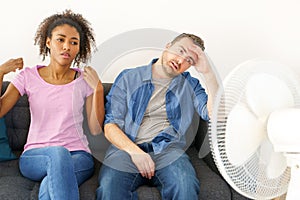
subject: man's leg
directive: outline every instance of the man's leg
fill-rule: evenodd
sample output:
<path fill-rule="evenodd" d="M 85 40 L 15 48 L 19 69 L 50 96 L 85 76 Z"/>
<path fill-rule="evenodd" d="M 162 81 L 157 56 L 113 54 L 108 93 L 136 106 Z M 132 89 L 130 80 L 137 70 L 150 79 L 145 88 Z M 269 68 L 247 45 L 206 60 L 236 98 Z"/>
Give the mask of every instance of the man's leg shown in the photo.
<path fill-rule="evenodd" d="M 117 199 L 132 200 L 137 199 L 137 194 L 136 190 L 143 182 L 143 180 L 142 176 L 138 173 L 131 173 L 117 170 L 103 164 L 100 171 L 99 178 L 99 186 L 97 190 L 96 189 L 97 200 L 112 200 L 114 199 L 119 200 Z"/>
<path fill-rule="evenodd" d="M 155 187 L 156 185 L 161 192 L 162 199 L 175 199 L 180 200 L 185 199 L 194 200 L 198 199 L 198 196 L 200 188 L 200 184 L 198 180 L 194 169 L 188 157 L 185 153 L 176 160 L 165 167 L 156 171 L 153 179 Z"/>

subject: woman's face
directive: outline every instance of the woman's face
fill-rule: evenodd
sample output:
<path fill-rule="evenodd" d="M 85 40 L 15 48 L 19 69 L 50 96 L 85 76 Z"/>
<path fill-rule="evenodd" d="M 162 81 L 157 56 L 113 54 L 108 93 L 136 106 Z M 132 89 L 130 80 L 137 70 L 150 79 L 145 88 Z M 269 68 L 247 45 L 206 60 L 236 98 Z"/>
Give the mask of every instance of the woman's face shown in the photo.
<path fill-rule="evenodd" d="M 47 38 L 46 44 L 50 51 L 51 62 L 54 62 L 62 66 L 70 66 L 78 53 L 79 53 L 80 47 L 80 36 L 76 28 L 73 27 L 67 24 L 66 24 L 55 27 L 54 29 L 53 29 L 51 38 Z"/>

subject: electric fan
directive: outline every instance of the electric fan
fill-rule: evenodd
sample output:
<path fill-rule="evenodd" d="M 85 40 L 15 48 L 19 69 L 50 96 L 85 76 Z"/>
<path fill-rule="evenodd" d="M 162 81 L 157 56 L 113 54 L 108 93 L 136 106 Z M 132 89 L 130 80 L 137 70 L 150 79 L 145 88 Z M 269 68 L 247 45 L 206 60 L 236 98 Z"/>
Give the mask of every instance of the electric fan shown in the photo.
<path fill-rule="evenodd" d="M 224 80 L 222 88 L 219 91 L 214 106 L 212 117 L 209 124 L 209 134 L 210 144 L 215 163 L 225 180 L 238 192 L 246 197 L 253 199 L 271 199 L 287 193 L 286 199 L 300 199 L 300 193 L 300 111 L 300 91 L 299 80 L 291 69 L 281 64 L 269 61 L 255 60 L 243 63 L 233 70 Z"/>

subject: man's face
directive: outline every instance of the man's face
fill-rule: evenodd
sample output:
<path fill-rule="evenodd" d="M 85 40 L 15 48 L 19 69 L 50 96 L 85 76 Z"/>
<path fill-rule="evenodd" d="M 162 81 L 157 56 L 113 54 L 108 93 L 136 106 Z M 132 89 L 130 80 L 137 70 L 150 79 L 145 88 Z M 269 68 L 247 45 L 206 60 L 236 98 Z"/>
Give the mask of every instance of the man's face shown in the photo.
<path fill-rule="evenodd" d="M 191 39 L 187 38 L 183 38 L 178 41 L 173 44 L 174 45 L 168 44 L 166 48 L 166 49 L 163 53 L 162 58 L 162 62 L 163 68 L 166 74 L 171 78 L 177 76 L 187 70 L 190 66 L 195 65 L 198 59 L 198 54 L 193 50 L 195 45 Z"/>

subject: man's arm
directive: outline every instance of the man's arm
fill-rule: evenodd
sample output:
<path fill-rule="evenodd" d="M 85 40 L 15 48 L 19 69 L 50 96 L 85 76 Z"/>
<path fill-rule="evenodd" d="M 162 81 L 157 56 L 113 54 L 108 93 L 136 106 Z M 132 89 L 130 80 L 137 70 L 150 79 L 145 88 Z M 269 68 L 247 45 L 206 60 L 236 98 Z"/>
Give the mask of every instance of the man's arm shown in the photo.
<path fill-rule="evenodd" d="M 209 117 L 212 117 L 213 103 L 214 105 L 215 98 L 217 94 L 219 87 L 216 77 L 215 73 L 209 61 L 207 56 L 202 50 L 199 46 L 195 45 L 194 44 L 193 51 L 195 51 L 198 57 L 197 62 L 196 60 L 195 66 L 196 70 L 203 75 L 206 83 L 207 88 L 207 92 L 208 96 L 207 106 Z"/>
<path fill-rule="evenodd" d="M 207 105 L 208 113 L 210 118 L 212 117 L 212 113 L 213 107 L 217 93 L 219 87 L 217 82 L 216 77 L 213 71 L 209 71 L 208 73 L 203 74 L 204 76 L 207 87 L 208 98 Z"/>
<path fill-rule="evenodd" d="M 109 123 L 104 126 L 104 133 L 106 138 L 113 144 L 118 148 L 126 152 L 130 155 L 133 162 L 135 164 L 142 176 L 150 179 L 154 176 L 155 166 L 155 165 L 152 159 L 148 153 L 146 153 L 142 150 L 133 142 L 129 139 L 126 135 L 117 125 L 112 123 Z"/>
<path fill-rule="evenodd" d="M 106 116 L 105 114 L 104 130 L 104 134 L 107 139 L 114 145 L 118 148 L 128 153 L 131 157 L 132 161 L 136 166 L 143 177 L 151 178 L 154 174 L 155 167 L 151 157 L 137 146 L 133 141 L 131 141 L 124 131 L 125 127 L 125 123 L 126 113 L 128 112 L 126 94 L 127 90 L 127 82 L 124 77 L 128 70 L 124 70 L 119 74 L 111 88 L 109 94 L 106 96 L 107 102 L 105 106 Z"/>

